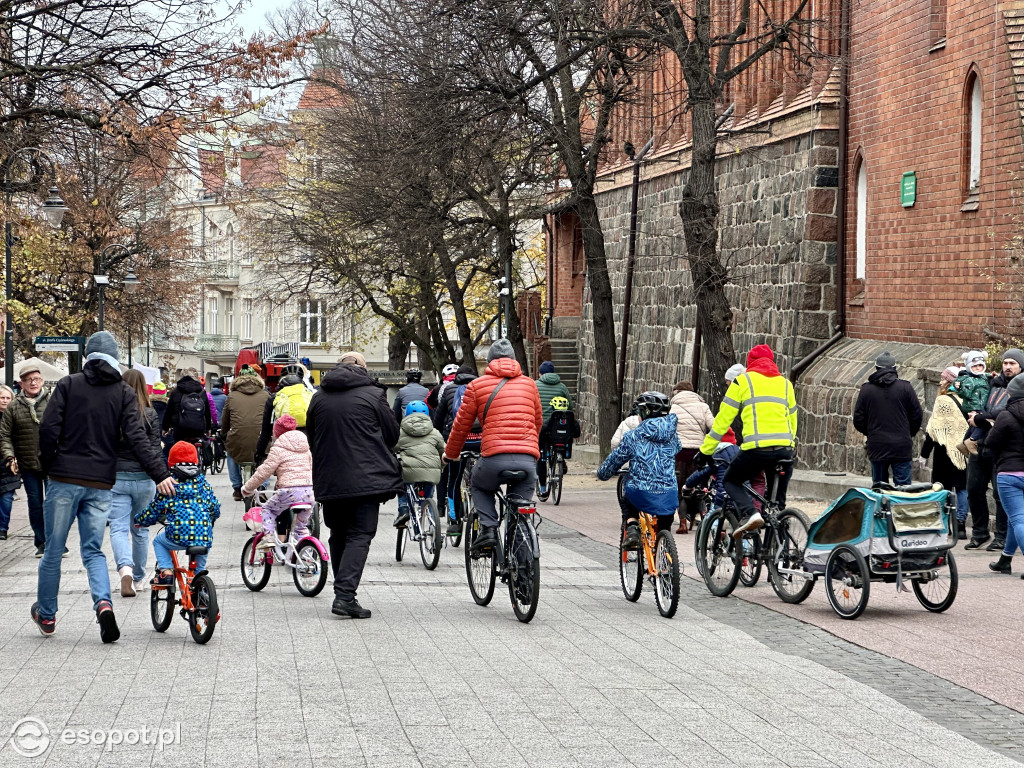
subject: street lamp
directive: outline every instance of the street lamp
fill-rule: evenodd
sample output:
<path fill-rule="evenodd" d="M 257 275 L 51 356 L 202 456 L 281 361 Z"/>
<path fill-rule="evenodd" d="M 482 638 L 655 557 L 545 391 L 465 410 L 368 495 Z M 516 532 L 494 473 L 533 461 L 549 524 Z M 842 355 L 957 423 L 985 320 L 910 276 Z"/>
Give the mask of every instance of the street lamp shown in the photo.
<path fill-rule="evenodd" d="M 100 251 L 99 258 L 98 272 L 93 276 L 99 292 L 98 313 L 98 330 L 104 330 L 104 302 L 106 286 L 110 284 L 110 279 L 106 271 L 106 262 L 108 255 L 117 252 L 121 254 L 123 258 L 130 258 L 131 252 L 127 246 L 115 243 L 107 246 Z M 129 264 L 129 270 L 122 283 L 129 290 L 134 290 L 140 282 Z"/>
<path fill-rule="evenodd" d="M 6 157 L 0 165 L 2 169 L 6 211 L 10 212 L 15 192 L 31 189 L 40 172 L 38 167 L 41 161 L 46 167 L 46 172 L 53 185 L 43 206 L 43 213 L 50 226 L 58 229 L 67 208 L 56 186 L 56 168 L 51 158 L 40 149 L 30 147 L 17 150 Z M 13 318 L 10 308 L 11 302 L 13 233 L 11 221 L 5 216 L 4 229 L 5 251 L 5 306 L 6 320 L 4 338 L 5 362 L 5 384 L 13 386 L 14 342 Z"/>

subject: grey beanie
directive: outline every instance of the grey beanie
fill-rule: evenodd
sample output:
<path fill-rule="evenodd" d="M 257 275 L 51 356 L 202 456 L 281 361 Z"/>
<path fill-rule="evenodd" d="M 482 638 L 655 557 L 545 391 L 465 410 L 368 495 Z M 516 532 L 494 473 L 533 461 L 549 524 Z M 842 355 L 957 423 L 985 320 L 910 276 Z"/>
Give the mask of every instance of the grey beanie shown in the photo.
<path fill-rule="evenodd" d="M 99 331 L 90 336 L 85 347 L 85 353 L 86 357 L 95 353 L 99 353 L 107 355 L 115 359 L 119 359 L 119 352 L 117 344 L 114 338 L 109 332 L 103 331 Z"/>
<path fill-rule="evenodd" d="M 515 352 L 510 341 L 504 337 L 494 342 L 491 346 L 488 352 L 487 359 L 488 363 L 496 359 L 503 358 L 515 358 Z"/>
<path fill-rule="evenodd" d="M 1011 359 L 1018 363 L 1022 370 L 1024 370 L 1024 351 L 1016 348 L 1012 348 L 1005 351 L 1002 356 L 1002 360 Z"/>
<path fill-rule="evenodd" d="M 1024 397 L 1024 375 L 1017 375 L 1012 378 L 1006 387 L 1008 397 L 1012 400 L 1012 399 Z"/>
<path fill-rule="evenodd" d="M 875 360 L 875 364 L 877 368 L 883 368 L 894 367 L 896 364 L 896 360 L 890 351 L 886 350 L 877 356 Z"/>

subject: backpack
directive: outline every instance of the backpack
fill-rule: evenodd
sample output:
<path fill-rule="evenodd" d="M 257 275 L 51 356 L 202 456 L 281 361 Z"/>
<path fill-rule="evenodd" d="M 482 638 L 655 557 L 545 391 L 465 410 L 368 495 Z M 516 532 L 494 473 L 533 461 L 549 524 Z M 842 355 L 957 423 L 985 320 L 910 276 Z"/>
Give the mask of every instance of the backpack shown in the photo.
<path fill-rule="evenodd" d="M 209 405 L 205 391 L 186 393 L 182 395 L 179 406 L 178 429 L 190 432 L 203 433 L 207 430 L 205 412 Z"/>
<path fill-rule="evenodd" d="M 579 436 L 580 430 L 572 411 L 555 411 L 548 422 L 548 437 L 552 445 L 568 446 L 572 444 L 573 440 Z"/>
<path fill-rule="evenodd" d="M 298 427 L 303 429 L 306 425 L 306 415 L 313 393 L 304 386 L 294 385 L 295 389 L 286 394 L 279 392 L 274 401 L 274 421 L 287 413 L 295 419 Z"/>

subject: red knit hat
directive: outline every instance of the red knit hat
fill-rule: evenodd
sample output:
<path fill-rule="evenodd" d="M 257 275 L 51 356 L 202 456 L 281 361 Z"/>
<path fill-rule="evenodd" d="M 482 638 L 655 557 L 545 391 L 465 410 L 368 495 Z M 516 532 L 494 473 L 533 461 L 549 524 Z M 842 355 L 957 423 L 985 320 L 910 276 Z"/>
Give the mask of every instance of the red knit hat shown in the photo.
<path fill-rule="evenodd" d="M 768 345 L 764 344 L 760 344 L 752 348 L 748 354 L 747 359 L 747 366 L 749 367 L 756 360 L 765 358 L 770 361 L 774 361 L 774 353 Z"/>
<path fill-rule="evenodd" d="M 187 464 L 198 465 L 198 456 L 196 446 L 185 441 L 179 441 L 174 444 L 169 452 L 168 459 L 168 466 L 173 467 L 180 464 Z"/>
<path fill-rule="evenodd" d="M 727 431 L 722 438 L 721 442 L 726 443 L 737 444 L 736 436 L 734 430 L 730 427 Z"/>
<path fill-rule="evenodd" d="M 276 420 L 273 426 L 273 435 L 275 439 L 279 438 L 283 433 L 297 429 L 297 422 L 295 418 L 289 414 L 284 414 Z"/>

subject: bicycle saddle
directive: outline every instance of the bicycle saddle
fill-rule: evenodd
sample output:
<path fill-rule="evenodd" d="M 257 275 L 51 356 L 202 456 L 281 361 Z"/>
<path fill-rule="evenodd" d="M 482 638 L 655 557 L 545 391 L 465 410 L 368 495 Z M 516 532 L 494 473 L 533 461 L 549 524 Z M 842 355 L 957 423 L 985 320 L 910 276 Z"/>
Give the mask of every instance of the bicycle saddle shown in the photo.
<path fill-rule="evenodd" d="M 523 480 L 527 477 L 527 472 L 524 470 L 504 470 L 499 472 L 498 479 L 503 482 L 509 482 Z"/>
<path fill-rule="evenodd" d="M 186 548 L 186 554 L 190 556 L 195 556 L 204 555 L 208 553 L 208 547 L 204 546 L 191 546 Z"/>

